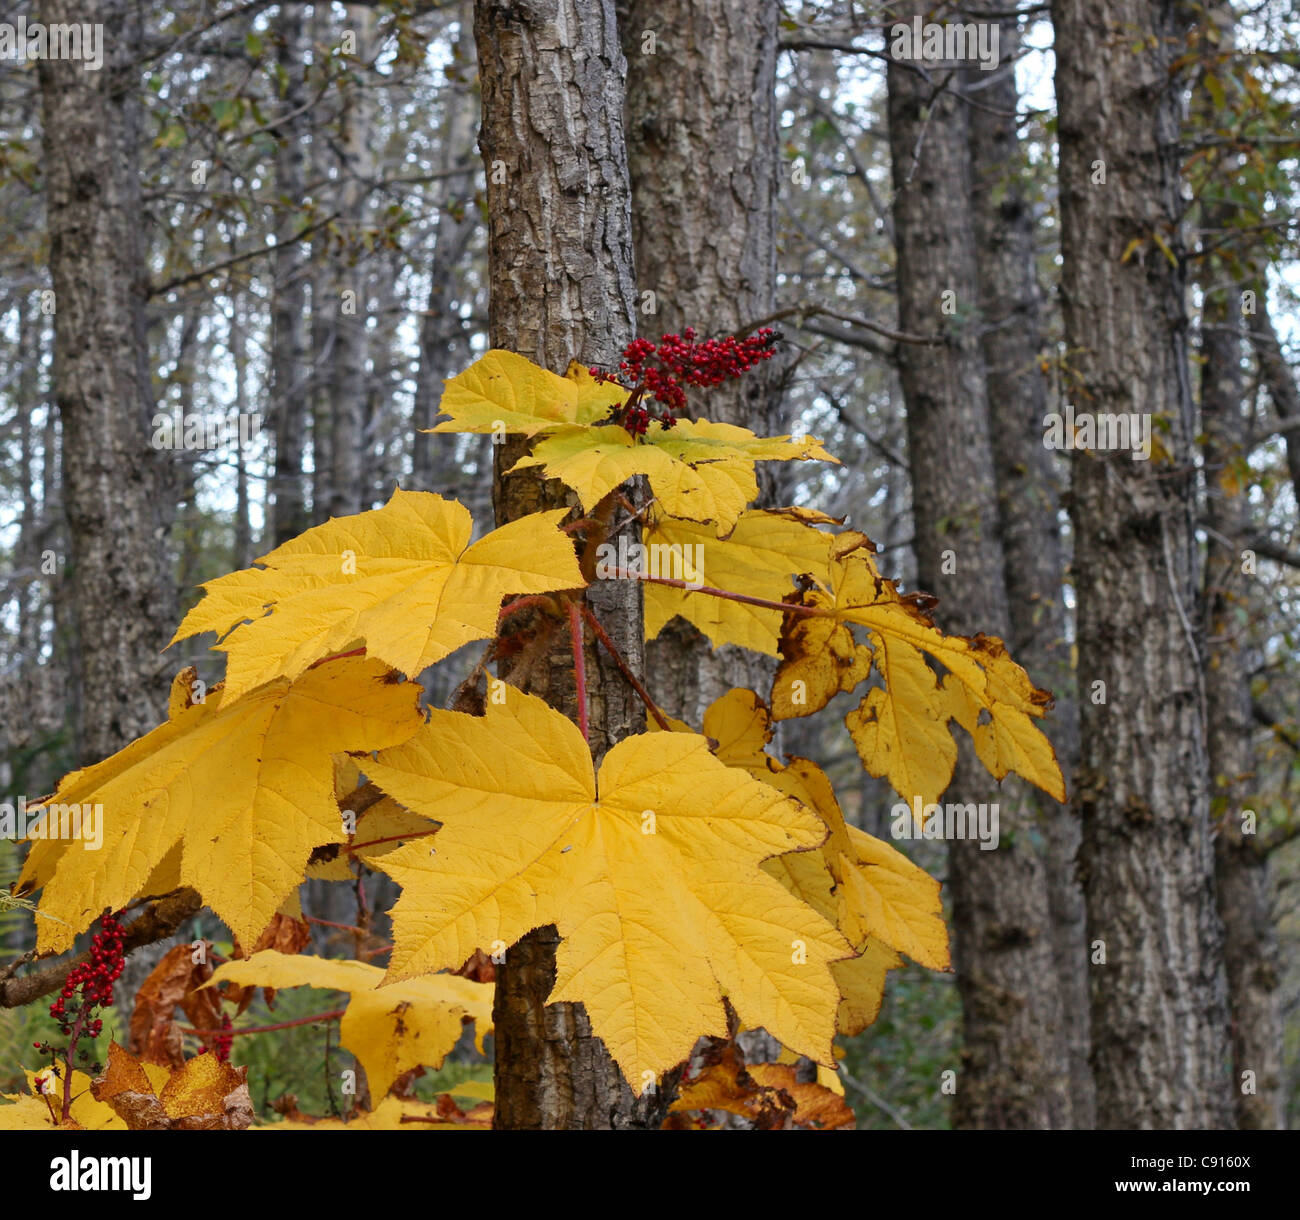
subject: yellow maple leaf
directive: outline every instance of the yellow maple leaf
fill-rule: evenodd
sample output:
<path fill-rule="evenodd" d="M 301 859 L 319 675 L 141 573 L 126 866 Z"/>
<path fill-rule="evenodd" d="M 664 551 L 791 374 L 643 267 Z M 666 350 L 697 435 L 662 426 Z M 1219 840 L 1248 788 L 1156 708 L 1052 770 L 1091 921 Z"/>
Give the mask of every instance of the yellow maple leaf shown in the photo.
<path fill-rule="evenodd" d="M 494 348 L 446 383 L 439 410 L 450 418 L 425 431 L 440 433 L 490 433 L 532 436 L 566 424 L 587 425 L 606 418 L 612 409 L 626 401 L 629 391 L 616 383 L 596 381 L 588 369 L 573 361 L 563 378 L 514 353 Z"/>
<path fill-rule="evenodd" d="M 947 932 L 941 918 L 940 884 L 891 846 L 846 824 L 827 776 L 815 763 L 796 757 L 785 766 L 765 751 L 772 735 L 770 712 L 753 691 L 735 688 L 716 700 L 704 714 L 704 732 L 716 742 L 715 753 L 728 765 L 741 767 L 816 811 L 830 834 L 818 851 L 783 854 L 765 861 L 762 868 L 839 928 L 858 955 L 832 963 L 832 973 L 843 996 L 838 1021 L 841 1032 L 856 1033 L 874 1021 L 879 1012 L 887 971 L 903 964 L 895 950 L 901 950 L 932 970 L 949 968 Z"/>
<path fill-rule="evenodd" d="M 229 981 L 239 985 L 280 989 L 302 986 L 345 992 L 350 998 L 340 1025 L 340 1043 L 354 1054 L 365 1071 L 372 1098 L 382 1098 L 395 1080 L 418 1066 L 439 1067 L 460 1038 L 465 1018 L 475 1021 L 479 1050 L 492 1026 L 493 985 L 449 974 L 434 974 L 382 986 L 384 970 L 358 961 L 283 954 L 267 949 L 242 960 L 228 962 L 219 967 L 206 987 Z"/>
<path fill-rule="evenodd" d="M 61 1128 L 58 1116 L 62 1113 L 63 1082 L 47 1068 L 40 1071 L 24 1071 L 29 1091 L 25 1094 L 1 1094 L 10 1104 L 0 1105 L 0 1130 L 52 1130 Z M 93 1097 L 91 1077 L 74 1068 L 72 1075 L 70 1114 L 70 1129 L 95 1130 L 124 1130 L 128 1125 L 111 1108 Z"/>
<path fill-rule="evenodd" d="M 778 718 L 815 711 L 813 695 L 829 697 L 863 674 L 864 657 L 832 630 L 824 646 L 833 653 L 835 667 L 825 678 L 804 670 L 818 664 L 815 644 L 826 628 L 816 629 L 806 619 L 867 627 L 874 667 L 886 688 L 870 690 L 846 722 L 868 772 L 887 779 L 905 800 L 934 804 L 951 778 L 956 752 L 948 722 L 954 718 L 973 735 L 977 755 L 998 781 L 1012 770 L 1060 801 L 1065 799 L 1064 781 L 1051 744 L 1034 722 L 1051 708 L 1051 693 L 1037 689 L 995 636 L 951 636 L 940 631 L 916 599 L 901 596 L 892 582 L 882 578 L 869 558 L 857 553 L 832 561 L 832 595 L 811 588 L 786 599 L 814 610 L 814 615 L 789 613 L 783 632 L 783 656 L 789 655 L 773 679 L 772 707 Z M 940 684 L 922 654 L 939 663 L 947 673 Z"/>
<path fill-rule="evenodd" d="M 745 510 L 726 539 L 718 539 L 713 527 L 655 512 L 644 531 L 643 542 L 647 547 L 671 548 L 648 553 L 659 557 L 660 575 L 717 587 L 731 592 L 776 601 L 791 592 L 795 578 L 802 575 L 829 586 L 829 552 L 834 537 L 807 524 L 794 510 Z M 681 615 L 706 635 L 714 646 L 730 644 L 777 656 L 782 616 L 779 610 L 695 593 L 649 582 L 645 587 L 645 637 L 652 640 L 674 615 Z M 676 571 L 663 571 L 664 556 L 681 556 L 684 570 L 689 567 L 694 574 L 684 578 Z"/>
<path fill-rule="evenodd" d="M 298 676 L 314 662 L 364 641 L 368 653 L 411 678 L 468 642 L 495 635 L 502 598 L 583 586 L 572 541 L 556 528 L 567 510 L 540 512 L 503 526 L 471 545 L 472 519 L 464 506 L 433 494 L 396 490 L 386 506 L 316 526 L 257 560 L 261 567 L 242 570 L 204 584 L 205 596 L 186 616 L 171 642 L 211 630 L 223 637 L 214 647 L 227 654 L 226 698 L 237 698 L 273 678 Z"/>
<path fill-rule="evenodd" d="M 44 839 L 34 842 L 19 885 L 44 885 L 40 906 L 64 922 L 39 921 L 38 944 L 42 951 L 63 951 L 105 908 L 120 909 L 139 893 L 170 852 L 180 846 L 179 882 L 194 888 L 242 941 L 252 945 L 286 897 L 298 887 L 313 848 L 346 840 L 333 789 L 334 753 L 374 749 L 404 741 L 422 723 L 416 683 L 393 682 L 388 668 L 370 658 L 344 658 L 317 666 L 292 683 L 282 678 L 231 704 L 221 688 L 105 761 L 67 776 L 48 805 L 102 806 L 102 844 L 98 850 L 84 850 L 81 843 Z"/>
<path fill-rule="evenodd" d="M 649 733 L 625 738 L 606 755 L 597 778 L 588 749 L 575 725 L 540 699 L 507 689 L 505 706 L 490 705 L 483 717 L 434 710 L 428 726 L 404 746 L 385 751 L 366 770 L 376 783 L 408 807 L 444 822 L 434 841 L 413 843 L 375 862 L 404 887 L 393 913 L 395 946 L 389 976 L 394 981 L 464 962 L 475 949 L 500 941 L 510 945 L 534 927 L 555 922 L 561 935 L 553 1000 L 585 1003 L 595 1030 L 639 1094 L 660 1073 L 685 1058 L 699 1035 L 725 1033 L 723 990 L 741 1017 L 812 1058 L 829 1063 L 837 993 L 827 965 L 850 951 L 834 928 L 760 869 L 760 861 L 777 853 L 819 845 L 826 829 L 809 811 L 710 755 L 706 739 L 694 733 Z"/>
<path fill-rule="evenodd" d="M 796 442 L 787 437 L 764 438 L 738 426 L 703 420 L 682 420 L 670 429 L 654 421 L 642 438 L 635 438 L 619 425 L 557 428 L 545 437 L 513 469 L 542 466 L 544 477 L 558 479 L 576 492 L 586 512 L 617 487 L 636 475 L 647 475 L 652 491 L 666 514 L 691 521 L 714 521 L 718 534 L 730 531 L 758 489 L 753 463 L 758 460 L 836 460 L 815 440 Z"/>

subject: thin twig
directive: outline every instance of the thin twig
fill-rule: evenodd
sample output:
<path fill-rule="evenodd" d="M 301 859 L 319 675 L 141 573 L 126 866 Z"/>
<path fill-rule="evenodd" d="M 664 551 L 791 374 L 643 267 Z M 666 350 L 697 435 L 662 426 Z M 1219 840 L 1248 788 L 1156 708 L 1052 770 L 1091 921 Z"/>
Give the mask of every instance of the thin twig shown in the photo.
<path fill-rule="evenodd" d="M 662 730 L 670 731 L 671 727 L 665 716 L 655 703 L 644 686 L 630 670 L 620 653 L 591 610 L 584 603 L 581 607 L 581 612 L 592 628 L 597 638 L 603 645 L 616 664 L 625 679 L 641 699 Z"/>

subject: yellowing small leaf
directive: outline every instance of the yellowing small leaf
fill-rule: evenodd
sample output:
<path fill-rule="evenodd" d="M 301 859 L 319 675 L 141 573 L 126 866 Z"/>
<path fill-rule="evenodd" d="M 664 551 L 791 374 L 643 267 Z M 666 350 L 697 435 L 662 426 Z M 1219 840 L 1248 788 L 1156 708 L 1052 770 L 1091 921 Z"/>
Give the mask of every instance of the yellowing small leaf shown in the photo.
<path fill-rule="evenodd" d="M 647 1086 L 646 1073 L 658 1074 L 685 1058 L 699 1035 L 725 1033 L 722 989 L 742 1018 L 811 1057 L 828 1063 L 837 993 L 827 965 L 850 949 L 829 924 L 758 867 L 772 854 L 819 844 L 826 832 L 814 814 L 710 755 L 705 738 L 689 733 L 650 733 L 623 739 L 607 754 L 596 777 L 586 744 L 573 724 L 541 700 L 507 689 L 505 706 L 490 705 L 484 718 L 434 710 L 427 729 L 366 767 L 373 780 L 406 806 L 444 823 L 432 843 L 412 843 L 376 862 L 404 887 L 393 913 L 395 942 L 389 977 L 395 980 L 464 962 L 474 950 L 498 940 L 511 944 L 532 928 L 556 922 L 562 938 L 553 1001 L 583 1002 L 594 1027 L 638 1093 Z"/>
<path fill-rule="evenodd" d="M 458 1041 L 466 1018 L 476 1023 L 480 1051 L 492 1024 L 493 986 L 450 974 L 436 974 L 383 986 L 384 970 L 358 961 L 284 955 L 268 949 L 241 961 L 226 962 L 217 970 L 208 986 L 227 981 L 243 986 L 286 988 L 302 986 L 346 992 L 351 998 L 340 1024 L 340 1041 L 362 1064 L 373 1099 L 385 1096 L 394 1080 L 418 1066 L 439 1067 Z"/>
<path fill-rule="evenodd" d="M 804 523 L 790 510 L 746 510 L 726 539 L 718 539 L 714 527 L 661 514 L 653 516 L 642 540 L 647 547 L 668 548 L 648 553 L 659 558 L 660 574 L 776 602 L 792 591 L 794 578 L 803 574 L 825 585 L 829 583 L 828 556 L 833 537 Z M 728 643 L 777 656 L 782 611 L 695 593 L 649 582 L 645 587 L 645 637 L 652 640 L 674 615 L 681 615 L 703 632 L 715 647 Z M 683 577 L 677 571 L 663 571 L 663 556 L 682 556 L 682 569 L 694 573 Z"/>
<path fill-rule="evenodd" d="M 390 670 L 371 658 L 345 658 L 314 667 L 294 683 L 281 679 L 230 705 L 221 689 L 103 762 L 69 775 L 49 803 L 102 806 L 102 846 L 90 852 L 79 842 L 44 840 L 35 843 L 20 881 L 44 881 L 41 906 L 62 921 L 38 920 L 38 944 L 42 950 L 62 951 L 106 908 L 119 910 L 133 899 L 172 850 L 181 846 L 180 882 L 195 889 L 243 942 L 253 944 L 287 896 L 296 891 L 313 848 L 345 840 L 334 792 L 334 753 L 375 749 L 407 739 L 421 722 L 416 683 L 392 683 Z M 48 862 L 44 849 L 55 844 L 62 849 Z"/>
<path fill-rule="evenodd" d="M 639 474 L 647 475 L 653 492 L 666 515 L 693 521 L 713 521 L 721 534 L 730 530 L 758 491 L 753 465 L 756 460 L 834 459 L 817 441 L 793 442 L 789 437 L 761 438 L 746 429 L 709 421 L 683 420 L 671 429 L 654 422 L 639 441 L 618 425 L 558 428 L 539 442 L 513 469 L 542 466 L 545 477 L 558 479 L 576 491 L 586 512 L 622 483 Z"/>
<path fill-rule="evenodd" d="M 1060 801 L 1065 799 L 1064 781 L 1051 744 L 1032 721 L 1044 715 L 1053 702 L 1049 692 L 1037 689 L 995 636 L 946 636 L 926 614 L 920 599 L 900 596 L 892 582 L 882 578 L 869 557 L 856 552 L 832 563 L 833 598 L 813 588 L 791 598 L 814 612 L 808 616 L 787 615 L 781 648 L 790 655 L 773 680 L 773 712 L 787 715 L 792 679 L 816 664 L 818 632 L 801 618 L 859 625 L 869 629 L 875 667 L 886 687 L 868 691 L 859 708 L 849 714 L 847 725 L 869 772 L 887 778 L 904 799 L 935 803 L 951 778 L 956 752 L 948 722 L 955 717 L 975 736 L 977 754 L 997 779 L 1013 770 Z M 842 690 L 864 667 L 843 637 L 831 632 L 824 646 L 840 664 L 818 688 L 809 681 L 808 692 Z M 926 663 L 923 652 L 948 671 L 941 687 Z"/>
<path fill-rule="evenodd" d="M 532 436 L 564 424 L 590 425 L 608 416 L 612 408 L 627 400 L 628 391 L 613 382 L 597 382 L 587 369 L 574 362 L 563 378 L 514 353 L 495 348 L 446 383 L 439 410 L 451 418 L 436 425 L 431 431 L 441 433 L 500 433 Z"/>
<path fill-rule="evenodd" d="M 259 560 L 262 567 L 243 570 L 204 584 L 205 596 L 186 616 L 172 642 L 210 630 L 224 637 L 213 647 L 229 655 L 225 690 L 228 701 L 278 677 L 296 678 L 317 660 L 363 642 L 368 653 L 411 678 L 468 642 L 494 636 L 502 599 L 507 595 L 540 593 L 584 585 L 572 543 L 557 527 L 566 510 L 543 511 L 499 528 L 471 545 L 472 518 L 464 506 L 430 493 L 397 491 L 385 507 L 329 521 L 280 546 Z"/>

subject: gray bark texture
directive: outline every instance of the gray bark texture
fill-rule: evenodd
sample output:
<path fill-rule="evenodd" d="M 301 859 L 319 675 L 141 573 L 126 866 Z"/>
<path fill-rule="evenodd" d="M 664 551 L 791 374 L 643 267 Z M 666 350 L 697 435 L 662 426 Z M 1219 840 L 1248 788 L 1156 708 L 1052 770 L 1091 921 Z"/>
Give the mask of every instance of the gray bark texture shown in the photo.
<path fill-rule="evenodd" d="M 1019 34 L 1016 19 L 1000 18 L 1000 64 L 995 70 L 967 69 L 966 79 L 976 103 L 969 107 L 973 231 L 983 334 L 982 341 L 1010 625 L 1007 646 L 1035 681 L 1057 695 L 1049 732 L 1067 781 L 1078 754 L 1078 717 L 1063 595 L 1065 560 L 1059 523 L 1060 501 L 1057 472 L 1041 437 L 1047 408 L 1046 384 L 1040 365 L 1043 348 L 1043 302 L 1035 267 L 1035 216 L 1023 176 L 1027 172 L 1017 126 L 1019 100 L 1014 73 Z M 1093 1088 L 1089 1064 L 1088 993 L 1084 901 L 1076 870 L 1081 829 L 1072 809 L 1025 785 L 1027 806 L 1019 817 L 1036 825 L 1045 837 L 1049 914 L 1069 1081 L 1066 1126 L 1089 1129 L 1093 1119 Z M 978 0 L 969 10 L 972 16 L 1005 9 L 1000 0 Z"/>
<path fill-rule="evenodd" d="M 776 270 L 775 221 L 778 176 L 775 82 L 778 13 L 775 0 L 623 0 L 619 7 L 620 31 L 628 65 L 626 114 L 633 229 L 642 332 L 651 340 L 692 327 L 703 337 L 735 333 L 774 313 Z M 662 708 L 698 728 L 707 706 L 733 686 L 764 689 L 774 668 L 766 659 L 730 646 L 715 651 L 705 636 L 678 617 L 647 648 L 647 669 L 651 694 Z M 691 414 L 747 427 L 761 435 L 780 432 L 780 369 L 773 359 L 738 380 L 695 395 Z M 773 503 L 772 462 L 760 465 L 762 500 Z"/>
<path fill-rule="evenodd" d="M 985 369 L 978 331 L 978 274 L 970 197 L 971 175 L 967 109 L 960 96 L 959 75 L 941 94 L 917 65 L 891 59 L 887 69 L 889 130 L 893 172 L 900 329 L 943 336 L 937 346 L 899 345 L 899 369 L 906 406 L 918 577 L 921 588 L 941 598 L 936 620 L 950 633 L 1010 635 Z M 1001 843 L 989 852 L 972 840 L 949 843 L 953 954 L 962 1003 L 963 1059 L 953 1106 L 953 1125 L 970 1128 L 1054 1128 L 1068 1122 L 1068 1072 L 1062 1040 L 1060 999 L 1055 980 L 1046 868 L 1034 841 L 1032 810 L 1010 778 L 999 790 L 964 741 L 946 801 L 998 803 Z M 929 5 L 920 2 L 903 4 L 893 16 L 904 23 L 916 15 L 935 20 Z"/>
<path fill-rule="evenodd" d="M 1217 1128 L 1231 1122 L 1221 926 L 1216 913 L 1210 836 L 1203 639 L 1197 629 L 1192 403 L 1189 384 L 1178 147 L 1180 108 L 1171 62 L 1185 39 L 1174 4 L 1160 0 L 1053 0 L 1056 45 L 1070 50 L 1057 58 L 1064 314 L 1070 400 L 1080 412 L 1150 416 L 1161 449 L 1144 462 L 1127 449 L 1073 453 L 1071 487 L 1082 749 L 1074 796 L 1084 825 L 1081 863 L 1091 946 L 1092 1050 L 1099 1127 L 1145 1129 Z"/>
<path fill-rule="evenodd" d="M 51 277 L 55 298 L 54 397 L 62 424 L 64 505 L 69 528 L 71 597 L 78 636 L 77 684 L 83 717 L 79 756 L 83 765 L 101 759 L 154 727 L 165 715 L 169 659 L 159 656 L 174 623 L 174 590 L 167 539 L 174 506 L 169 452 L 151 447 L 154 405 L 145 338 L 146 261 L 143 257 L 135 70 L 127 61 L 138 38 L 131 5 L 45 0 L 34 16 L 44 23 L 103 22 L 107 58 L 102 71 L 88 71 L 74 60 L 40 60 Z"/>

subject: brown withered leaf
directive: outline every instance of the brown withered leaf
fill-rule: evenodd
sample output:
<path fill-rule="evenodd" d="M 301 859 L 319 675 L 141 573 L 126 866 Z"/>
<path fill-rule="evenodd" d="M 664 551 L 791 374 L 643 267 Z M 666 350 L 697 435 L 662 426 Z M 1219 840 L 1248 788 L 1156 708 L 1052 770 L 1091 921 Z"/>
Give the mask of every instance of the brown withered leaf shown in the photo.
<path fill-rule="evenodd" d="M 721 1110 L 747 1118 L 756 1130 L 780 1130 L 795 1127 L 814 1130 L 851 1128 L 856 1120 L 842 1097 L 821 1084 L 798 1081 L 794 1065 L 765 1063 L 746 1066 L 734 1043 L 728 1043 L 706 1055 L 706 1065 L 698 1076 L 682 1086 L 678 1099 L 673 1103 L 665 1129 L 690 1129 L 676 1117 L 689 1112 Z"/>
<path fill-rule="evenodd" d="M 236 1068 L 205 1052 L 176 1068 L 140 1061 L 115 1042 L 110 1044 L 107 1069 L 90 1085 L 94 1098 L 110 1107 L 133 1130 L 243 1130 L 252 1123 L 253 1113 L 246 1081 L 246 1068 Z"/>
<path fill-rule="evenodd" d="M 496 967 L 491 957 L 477 948 L 467 961 L 454 973 L 480 983 L 491 983 L 496 981 Z"/>
<path fill-rule="evenodd" d="M 139 1060 L 175 1068 L 184 1064 L 181 1033 L 174 1020 L 175 1009 L 179 1004 L 195 1027 L 203 1029 L 218 1028 L 221 1023 L 218 998 L 210 991 L 194 992 L 211 978 L 212 966 L 205 959 L 197 963 L 193 961 L 194 952 L 188 943 L 173 947 L 165 954 L 138 990 L 129 1026 L 129 1049 Z"/>

